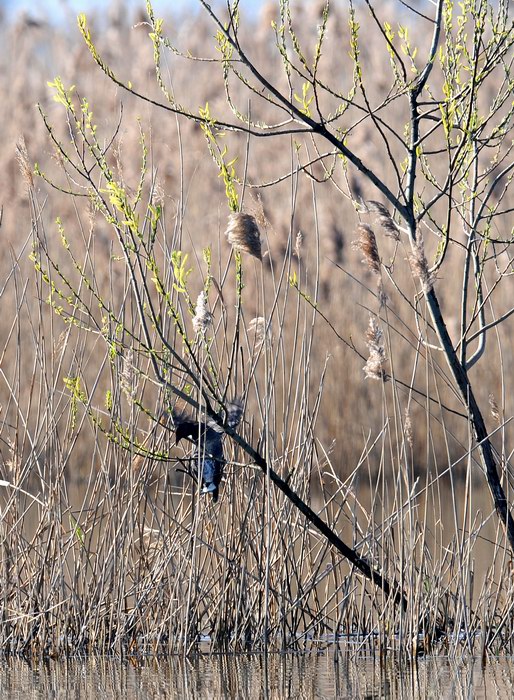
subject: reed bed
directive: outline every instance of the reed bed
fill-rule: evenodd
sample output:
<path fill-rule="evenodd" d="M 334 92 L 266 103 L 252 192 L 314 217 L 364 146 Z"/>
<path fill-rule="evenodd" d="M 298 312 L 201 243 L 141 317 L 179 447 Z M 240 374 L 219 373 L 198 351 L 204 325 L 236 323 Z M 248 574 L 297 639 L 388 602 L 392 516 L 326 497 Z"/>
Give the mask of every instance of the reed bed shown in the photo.
<path fill-rule="evenodd" d="M 31 160 L 35 142 L 17 145 L 30 221 L 23 241 L 13 227 L 20 201 L 5 206 L 4 224 L 13 242 L 9 263 L 4 257 L 0 298 L 4 308 L 0 352 L 2 460 L 0 466 L 0 644 L 5 653 L 56 656 L 100 652 L 135 655 L 197 652 L 206 644 L 211 651 L 305 650 L 343 643 L 356 652 L 418 654 L 512 654 L 514 585 L 511 551 L 486 489 L 473 435 L 438 351 L 420 341 L 431 329 L 422 312 L 423 333 L 412 322 L 412 302 L 403 290 L 433 287 L 422 239 L 414 252 L 406 246 L 388 212 L 373 202 L 358 211 L 344 203 L 345 235 L 335 226 L 340 213 L 319 183 L 302 179 L 293 142 L 282 155 L 293 175 L 258 198 L 249 187 L 252 171 L 270 165 L 250 136 L 237 141 L 247 174 L 240 188 L 210 172 L 199 185 L 189 169 L 202 145 L 191 124 L 173 126 L 173 154 L 161 179 L 158 123 L 147 137 L 143 124 L 109 121 L 91 105 L 54 80 L 53 88 L 68 116 L 59 122 L 46 99 L 42 105 L 48 138 L 71 147 L 81 170 L 72 176 L 63 152 L 53 161 L 40 159 L 35 180 Z M 200 492 L 190 452 L 175 445 L 173 415 L 184 409 L 223 420 L 224 403 L 237 395 L 244 399 L 244 417 L 236 432 L 225 436 L 227 463 L 218 504 Z M 480 395 L 491 394 L 491 425 L 505 491 L 510 499 L 508 366 L 500 333 L 485 365 Z M 359 565 L 347 560 L 291 500 L 290 491 L 354 552 Z M 367 566 L 391 585 L 389 593 L 361 574 Z M 226 194 L 236 198 L 238 214 L 226 208 Z M 384 260 L 394 260 L 401 270 L 392 274 Z M 327 236 L 337 255 L 327 260 Z M 86 60 L 79 51 L 70 72 Z M 500 298 L 495 308 L 500 316 L 507 300 Z M 127 27 L 112 25 L 120 37 Z M 389 235 L 376 237 L 380 225 Z"/>

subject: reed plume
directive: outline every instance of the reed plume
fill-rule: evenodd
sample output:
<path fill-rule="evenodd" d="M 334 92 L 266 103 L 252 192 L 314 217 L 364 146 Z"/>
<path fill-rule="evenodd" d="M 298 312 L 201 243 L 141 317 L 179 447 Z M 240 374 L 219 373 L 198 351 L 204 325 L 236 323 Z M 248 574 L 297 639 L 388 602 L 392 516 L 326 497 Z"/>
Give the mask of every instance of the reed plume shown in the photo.
<path fill-rule="evenodd" d="M 366 341 L 369 351 L 369 355 L 366 363 L 363 368 L 366 378 L 378 380 L 386 381 L 387 377 L 384 367 L 387 357 L 383 342 L 383 332 L 374 316 L 370 315 L 369 324 L 366 333 Z"/>
<path fill-rule="evenodd" d="M 24 181 L 28 188 L 32 188 L 34 184 L 32 170 L 31 168 L 27 150 L 25 140 L 22 135 L 18 140 L 16 146 L 16 158 Z"/>
<path fill-rule="evenodd" d="M 195 333 L 205 334 L 207 330 L 212 323 L 212 315 L 207 306 L 207 294 L 202 290 L 198 296 L 195 309 L 195 314 L 192 320 L 192 322 Z"/>
<path fill-rule="evenodd" d="M 381 269 L 381 263 L 375 234 L 371 226 L 362 223 L 357 227 L 358 238 L 352 242 L 352 247 L 362 252 L 364 256 L 362 261 L 374 276 L 376 280 L 377 288 L 377 293 L 380 307 L 384 306 L 387 300 L 387 296 L 384 290 Z"/>
<path fill-rule="evenodd" d="M 386 207 L 380 202 L 372 200 L 368 200 L 366 204 L 368 211 L 379 214 L 378 218 L 378 222 L 385 231 L 387 235 L 393 238 L 394 240 L 399 241 L 400 237 L 400 232 L 399 228 Z"/>
<path fill-rule="evenodd" d="M 225 233 L 229 242 L 234 249 L 244 252 L 262 261 L 262 254 L 260 233 L 256 219 L 253 215 L 237 212 L 230 215 L 228 225 Z"/>
<path fill-rule="evenodd" d="M 409 256 L 409 260 L 413 274 L 420 280 L 424 292 L 427 293 L 432 289 L 434 280 L 433 276 L 430 272 L 424 249 L 424 243 L 422 235 L 418 232 L 418 236 L 412 248 L 412 252 Z"/>

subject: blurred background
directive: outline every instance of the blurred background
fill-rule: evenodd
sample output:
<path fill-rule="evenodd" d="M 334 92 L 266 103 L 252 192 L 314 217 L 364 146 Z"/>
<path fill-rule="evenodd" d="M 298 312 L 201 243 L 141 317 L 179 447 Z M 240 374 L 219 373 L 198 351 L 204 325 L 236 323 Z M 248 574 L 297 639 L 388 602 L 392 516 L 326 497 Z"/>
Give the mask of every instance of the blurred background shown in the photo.
<path fill-rule="evenodd" d="M 67 134 L 61 107 L 53 101 L 47 82 L 60 75 L 65 86 L 75 85 L 78 94 L 87 99 L 106 141 L 113 133 L 124 109 L 115 150 L 125 181 L 135 188 L 140 170 L 139 119 L 148 141 L 151 163 L 164 206 L 165 221 L 171 232 L 180 219 L 185 249 L 220 248 L 228 212 L 224 189 L 198 125 L 142 102 L 113 85 L 95 64 L 77 28 L 76 13 L 85 10 L 99 54 L 122 80 L 130 80 L 136 89 L 161 102 L 164 98 L 156 85 L 152 46 L 143 2 L 5 2 L 0 3 L 0 124 L 2 148 L 0 152 L 0 206 L 4 207 L 1 234 L 5 249 L 0 261 L 0 281 L 5 309 L 16 308 L 15 290 L 7 285 L 14 263 L 28 279 L 34 273 L 29 259 L 31 219 L 26 190 L 16 157 L 16 143 L 23 136 L 29 156 L 51 178 L 60 176 L 49 136 L 36 106 L 38 102 L 59 134 Z M 245 208 L 259 214 L 264 225 L 268 260 L 264 265 L 270 280 L 270 261 L 279 267 L 301 231 L 303 251 L 293 262 L 301 272 L 305 293 L 315 298 L 333 328 L 319 318 L 311 359 L 312 389 L 315 393 L 326 365 L 325 384 L 315 435 L 330 450 L 335 468 L 342 476 L 353 471 L 365 444 L 376 437 L 389 418 L 381 383 L 366 380 L 363 372 L 369 311 L 377 312 L 373 278 L 352 246 L 358 221 L 355 200 L 379 198 L 375 189 L 356 172 L 336 175 L 336 185 L 322 182 L 324 173 L 320 163 L 312 167 L 319 183 L 300 176 L 292 193 L 291 179 L 279 180 L 295 164 L 293 142 L 253 139 L 248 164 L 248 181 L 257 186 L 246 194 Z M 420 473 L 461 455 L 468 440 L 466 422 L 445 413 L 445 441 L 439 419 L 428 421 L 423 395 L 409 404 L 409 418 L 415 427 L 412 445 L 414 472 Z M 196 111 L 207 102 L 216 117 L 229 116 L 221 73 L 208 62 L 193 62 L 167 53 L 163 70 L 179 102 Z M 154 2 L 155 10 L 165 18 L 164 29 L 180 51 L 213 58 L 216 54 L 213 24 L 195 1 Z M 286 85 L 271 26 L 277 3 L 242 0 L 241 36 L 254 60 L 278 85 Z M 396 378 L 419 387 L 421 392 L 434 391 L 434 375 L 425 366 L 421 370 L 413 353 L 417 335 L 410 309 L 386 280 L 385 285 L 400 330 L 393 336 Z M 350 90 L 353 78 L 348 68 L 348 16 L 335 2 L 321 72 L 344 92 Z M 391 75 L 371 38 L 360 47 L 363 72 L 372 99 L 378 103 L 390 89 Z M 351 147 L 387 181 L 391 169 L 367 119 L 352 130 Z M 60 216 L 72 236 L 76 216 L 73 200 L 36 178 L 36 186 L 44 202 L 43 218 L 55 233 L 55 219 Z M 293 2 L 298 35 L 307 47 L 314 45 L 323 2 Z M 490 357 L 473 370 L 479 377 L 477 393 L 482 402 L 501 394 L 497 350 L 492 349 Z M 445 265 L 444 290 L 441 299 L 452 335 L 458 334 L 459 314 L 451 311 L 454 295 L 460 295 L 461 275 L 447 274 L 453 264 L 451 252 Z M 411 297 L 415 291 L 405 250 L 395 254 L 395 242 L 382 236 L 378 242 L 383 261 L 396 257 L 395 274 Z M 19 349 L 13 341 L 8 315 L 0 326 L 3 367 L 19 367 Z M 97 223 L 96 237 L 108 268 L 110 234 L 105 224 Z M 227 141 L 231 155 L 244 163 L 246 140 L 233 134 Z M 405 122 L 404 105 L 395 101 L 386 115 L 400 132 Z M 457 412 L 460 404 L 444 384 L 437 387 L 439 399 Z M 403 10 L 399 3 L 383 2 L 380 8 L 397 20 Z M 372 472 L 390 460 L 378 444 L 376 458 L 369 461 Z M 412 21 L 412 42 L 422 45 L 427 32 Z M 241 108 L 247 109 L 247 97 L 239 85 L 232 86 Z M 263 120 L 275 118 L 257 103 L 251 107 Z M 313 158 L 315 145 L 305 139 L 302 155 Z M 500 359 L 506 376 L 513 368 L 510 354 Z M 8 406 L 10 390 L 1 385 L 0 402 Z M 30 366 L 32 348 L 27 345 L 22 365 Z M 406 396 L 390 412 L 406 412 Z M 498 310 L 509 307 L 510 299 L 498 299 Z M 393 156 L 400 161 L 404 155 L 393 146 Z M 361 356 L 349 349 L 339 336 L 355 347 Z M 248 319 L 260 311 L 248 308 Z M 25 319 L 29 338 L 32 320 Z M 249 292 L 247 304 L 251 307 L 254 297 Z"/>
<path fill-rule="evenodd" d="M 25 0 L 0 0 L 0 8 L 6 18 L 11 19 L 19 13 L 25 12 L 35 21 L 49 21 L 58 23 L 63 21 L 69 13 L 76 14 L 80 12 L 98 12 L 102 14 L 112 12 L 116 13 L 120 8 L 124 11 L 130 11 L 145 4 L 134 0 L 112 0 L 105 2 L 101 0 L 46 0 L 36 3 Z M 153 3 L 155 11 L 160 13 L 172 11 L 190 10 L 194 8 L 197 0 L 175 0 L 171 2 L 164 0 L 158 0 Z M 256 13 L 266 0 L 242 0 L 241 7 L 246 12 Z M 213 2 L 213 8 L 222 3 Z"/>

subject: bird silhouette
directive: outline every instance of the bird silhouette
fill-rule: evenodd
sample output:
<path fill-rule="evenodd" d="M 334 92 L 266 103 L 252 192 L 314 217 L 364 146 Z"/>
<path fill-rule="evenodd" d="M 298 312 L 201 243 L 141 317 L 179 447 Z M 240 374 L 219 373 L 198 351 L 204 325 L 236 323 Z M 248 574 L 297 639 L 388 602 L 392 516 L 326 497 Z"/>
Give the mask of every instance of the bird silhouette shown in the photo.
<path fill-rule="evenodd" d="M 213 502 L 217 503 L 219 492 L 219 486 L 223 476 L 224 467 L 226 463 L 223 448 L 223 439 L 225 435 L 224 429 L 214 421 L 210 419 L 205 422 L 200 422 L 186 414 L 174 415 L 176 430 L 176 445 L 183 439 L 187 439 L 195 445 L 195 451 L 190 461 L 194 465 L 200 464 L 202 493 L 211 493 Z M 230 428 L 234 428 L 239 424 L 242 414 L 242 402 L 239 398 L 226 404 L 226 423 Z M 188 473 L 194 478 L 194 471 L 189 469 Z"/>

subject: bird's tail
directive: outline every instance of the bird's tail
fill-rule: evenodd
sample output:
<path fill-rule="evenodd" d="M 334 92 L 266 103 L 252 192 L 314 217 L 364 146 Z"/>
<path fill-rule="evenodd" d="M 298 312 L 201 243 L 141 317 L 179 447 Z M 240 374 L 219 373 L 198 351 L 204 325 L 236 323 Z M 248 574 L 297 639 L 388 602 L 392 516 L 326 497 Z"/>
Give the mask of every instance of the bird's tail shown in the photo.
<path fill-rule="evenodd" d="M 202 489 L 202 494 L 205 494 L 210 493 L 212 497 L 212 502 L 215 503 L 218 501 L 219 492 L 219 488 L 217 484 L 213 483 L 209 483 L 211 484 L 205 484 Z"/>

